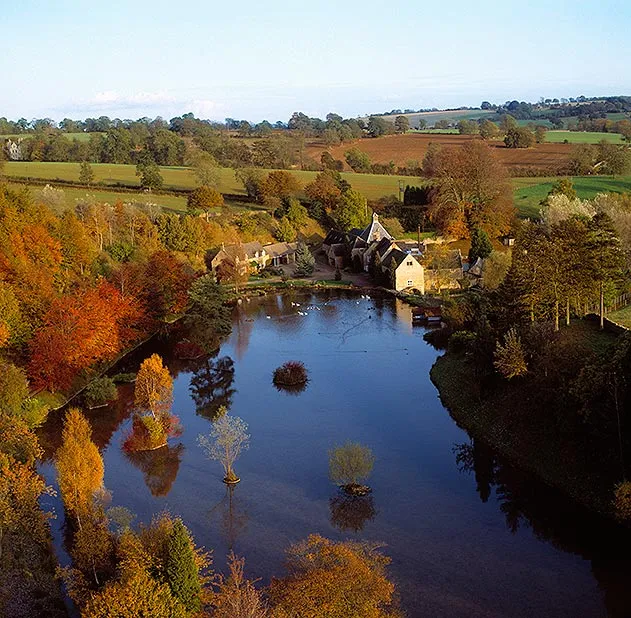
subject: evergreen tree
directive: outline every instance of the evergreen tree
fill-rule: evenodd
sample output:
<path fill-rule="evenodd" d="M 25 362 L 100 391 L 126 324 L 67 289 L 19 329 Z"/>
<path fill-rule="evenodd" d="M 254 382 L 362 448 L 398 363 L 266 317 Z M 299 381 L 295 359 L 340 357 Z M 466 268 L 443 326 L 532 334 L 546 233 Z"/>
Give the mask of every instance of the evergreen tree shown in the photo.
<path fill-rule="evenodd" d="M 475 228 L 471 237 L 471 247 L 469 253 L 469 261 L 472 265 L 477 259 L 479 257 L 483 259 L 487 258 L 492 253 L 492 245 L 487 232 L 480 228 Z"/>
<path fill-rule="evenodd" d="M 294 272 L 295 276 L 304 277 L 311 275 L 315 268 L 315 260 L 311 252 L 305 243 L 300 242 L 297 248 L 295 257 L 296 261 L 296 267 Z"/>
<path fill-rule="evenodd" d="M 165 576 L 172 593 L 184 606 L 190 612 L 198 612 L 201 608 L 201 602 L 200 597 L 201 587 L 198 570 L 195 561 L 195 557 L 188 531 L 181 520 L 176 520 L 167 544 L 167 554 L 165 564 Z"/>
<path fill-rule="evenodd" d="M 158 190 L 162 188 L 164 182 L 158 166 L 152 161 L 147 162 L 141 162 L 136 167 L 136 175 L 140 177 L 140 184 L 142 188 L 151 190 L 153 189 Z"/>

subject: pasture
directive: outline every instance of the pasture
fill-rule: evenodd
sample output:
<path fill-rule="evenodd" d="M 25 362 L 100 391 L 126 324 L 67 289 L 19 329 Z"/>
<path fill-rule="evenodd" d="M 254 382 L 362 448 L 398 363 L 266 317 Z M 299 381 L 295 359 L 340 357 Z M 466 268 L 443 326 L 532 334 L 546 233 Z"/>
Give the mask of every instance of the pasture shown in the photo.
<path fill-rule="evenodd" d="M 407 117 L 412 128 L 418 128 L 418 123 L 419 119 L 425 120 L 428 126 L 433 127 L 437 121 L 445 120 L 452 122 L 457 122 L 465 119 L 476 120 L 495 113 L 491 110 L 470 109 L 468 110 L 446 110 L 427 112 L 388 115 L 382 116 L 386 120 L 394 122 L 395 116 L 402 115 Z"/>
<path fill-rule="evenodd" d="M 551 130 L 546 133 L 545 141 L 548 143 L 562 143 L 566 142 L 570 144 L 586 143 L 589 144 L 596 144 L 604 140 L 611 143 L 617 144 L 621 144 L 625 143 L 622 135 L 618 133 L 590 132 L 578 131 L 571 131 Z"/>
<path fill-rule="evenodd" d="M 543 178 L 516 178 L 512 179 L 514 190 L 514 201 L 521 217 L 538 218 L 540 207 L 540 201 L 544 199 L 558 178 L 552 177 Z M 614 192 L 618 193 L 631 192 L 631 176 L 583 176 L 581 177 L 572 177 L 573 184 L 579 198 L 590 199 L 600 192 Z"/>
<path fill-rule="evenodd" d="M 79 182 L 79 163 L 20 162 L 6 162 L 5 173 L 7 177 L 18 177 L 49 180 L 53 185 L 55 180 Z M 421 183 L 420 179 L 404 176 L 393 176 L 366 174 L 343 173 L 342 176 L 357 190 L 369 199 L 377 199 L 387 195 L 399 193 L 399 180 L 404 184 L 417 185 Z M 139 187 L 139 181 L 135 166 L 114 164 L 92 164 L 96 182 L 100 184 L 93 189 L 102 191 L 108 185 L 122 184 L 129 187 Z M 197 184 L 194 174 L 188 167 L 160 167 L 166 189 L 193 189 Z M 230 168 L 221 168 L 219 190 L 224 193 L 245 194 L 244 188 L 235 176 L 234 170 Z M 313 180 L 318 172 L 291 170 L 302 186 Z"/>

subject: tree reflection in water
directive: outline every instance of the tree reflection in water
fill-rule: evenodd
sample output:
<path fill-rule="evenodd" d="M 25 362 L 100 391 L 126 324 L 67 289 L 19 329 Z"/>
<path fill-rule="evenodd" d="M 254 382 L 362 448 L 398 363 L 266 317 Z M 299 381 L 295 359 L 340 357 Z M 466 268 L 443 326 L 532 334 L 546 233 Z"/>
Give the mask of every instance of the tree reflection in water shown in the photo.
<path fill-rule="evenodd" d="M 228 355 L 217 359 L 209 358 L 194 373 L 190 383 L 191 395 L 196 405 L 196 413 L 212 421 L 216 419 L 219 408 L 223 406 L 230 410 L 233 395 L 236 391 L 232 387 L 234 379 L 234 362 Z"/>
<path fill-rule="evenodd" d="M 229 551 L 233 551 L 236 540 L 246 529 L 249 518 L 245 510 L 240 505 L 240 501 L 234 496 L 237 485 L 227 484 L 225 494 L 221 501 L 209 510 L 208 514 L 210 519 L 219 518 L 222 531 L 226 539 Z"/>
<path fill-rule="evenodd" d="M 342 532 L 347 531 L 360 532 L 364 527 L 366 523 L 374 518 L 377 512 L 374 506 L 373 498 L 371 495 L 361 496 L 353 496 L 342 493 L 340 493 L 334 497 L 330 498 L 331 524 Z"/>
<path fill-rule="evenodd" d="M 453 446 L 457 464 L 461 472 L 474 472 L 477 490 L 483 502 L 487 502 L 493 487 L 507 526 L 511 533 L 516 533 L 520 527 L 529 527 L 536 537 L 566 552 L 571 552 L 591 562 L 592 571 L 604 593 L 607 615 L 619 618 L 631 616 L 631 599 L 626 592 L 631 584 L 631 569 L 628 558 L 631 553 L 631 533 L 628 528 L 617 525 L 603 516 L 589 511 L 560 492 L 539 480 L 529 473 L 513 466 L 499 456 L 486 444 L 473 438 L 470 442 Z"/>
<path fill-rule="evenodd" d="M 168 495 L 177 476 L 185 446 L 181 443 L 173 447 L 168 445 L 151 451 L 144 451 L 128 452 L 123 449 L 126 458 L 143 473 L 145 483 L 153 496 L 160 497 Z"/>

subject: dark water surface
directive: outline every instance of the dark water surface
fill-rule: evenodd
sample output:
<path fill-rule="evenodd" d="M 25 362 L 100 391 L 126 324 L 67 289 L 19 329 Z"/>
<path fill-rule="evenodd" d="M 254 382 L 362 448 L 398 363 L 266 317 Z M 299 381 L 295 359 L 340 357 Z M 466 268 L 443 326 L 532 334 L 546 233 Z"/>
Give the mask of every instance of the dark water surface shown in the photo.
<path fill-rule="evenodd" d="M 631 606 L 628 591 L 631 583 L 626 536 L 613 526 L 588 515 L 571 502 L 503 461 L 492 450 L 459 428 L 442 405 L 428 373 L 438 353 L 422 340 L 423 328 L 412 328 L 410 309 L 399 301 L 328 291 L 315 295 L 302 293 L 253 300 L 236 309 L 233 333 L 215 357 L 189 363 L 174 359 L 173 346 L 181 336 L 153 342 L 127 363 L 134 365 L 155 350 L 164 356 L 174 377 L 174 409 L 185 431 L 165 449 L 129 459 L 120 446 L 129 428 L 133 388 L 124 386 L 116 405 L 88 412 L 105 464 L 105 485 L 112 493 L 112 506 L 127 506 L 143 522 L 164 509 L 182 517 L 199 544 L 214 550 L 215 566 L 222 570 L 229 548 L 246 557 L 247 575 L 264 579 L 283 573 L 284 548 L 314 532 L 333 539 L 350 538 L 384 542 L 384 552 L 392 558 L 390 572 L 408 616 L 627 616 Z M 220 464 L 206 459 L 196 443 L 197 434 L 209 432 L 213 410 L 223 403 L 248 423 L 252 443 L 234 467 L 243 480 L 230 495 L 223 482 Z M 327 450 L 350 439 L 371 446 L 376 458 L 370 499 L 343 499 L 328 478 Z M 287 360 L 304 361 L 311 379 L 301 394 L 280 393 L 271 383 L 272 370 Z M 60 440 L 59 416 L 51 416 L 41 435 L 50 458 Z M 57 499 L 48 499 L 58 516 L 53 523 L 56 546 L 62 561 L 66 559 L 62 545 L 63 508 Z M 57 484 L 50 459 L 41 467 L 52 485 Z"/>

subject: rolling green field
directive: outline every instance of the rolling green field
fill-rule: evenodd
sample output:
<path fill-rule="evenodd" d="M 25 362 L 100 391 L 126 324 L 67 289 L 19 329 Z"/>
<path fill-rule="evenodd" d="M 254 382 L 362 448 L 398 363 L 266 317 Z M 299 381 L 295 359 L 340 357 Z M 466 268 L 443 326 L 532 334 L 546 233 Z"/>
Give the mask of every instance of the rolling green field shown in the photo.
<path fill-rule="evenodd" d="M 572 144 L 581 143 L 596 144 L 604 140 L 611 143 L 620 144 L 624 143 L 623 136 L 618 133 L 563 131 L 547 131 L 545 141 L 552 143 L 562 143 L 566 141 Z"/>
<path fill-rule="evenodd" d="M 557 179 L 553 177 L 542 177 L 538 178 L 517 178 L 511 179 L 514 187 L 515 204 L 522 217 L 538 217 L 540 208 L 539 203 L 545 198 Z M 584 176 L 582 177 L 573 177 L 572 181 L 579 197 L 583 199 L 591 199 L 597 194 L 603 192 L 631 192 L 631 176 L 621 176 L 617 177 L 605 176 Z"/>
<path fill-rule="evenodd" d="M 79 180 L 79 163 L 12 162 L 7 162 L 5 166 L 6 177 L 16 176 L 49 180 L 54 183 L 54 179 L 75 181 Z M 412 177 L 346 173 L 341 174 L 358 191 L 371 200 L 399 192 L 399 180 L 411 185 L 420 184 L 420 180 Z M 139 185 L 139 180 L 135 173 L 135 165 L 103 164 L 92 164 L 96 181 L 108 185 L 119 183 L 134 187 Z M 196 185 L 195 176 L 189 168 L 179 167 L 161 167 L 166 189 L 193 189 Z M 244 194 L 244 188 L 235 176 L 234 170 L 229 168 L 221 168 L 220 192 L 236 194 Z M 303 186 L 314 179 L 318 172 L 295 170 L 291 171 Z"/>

